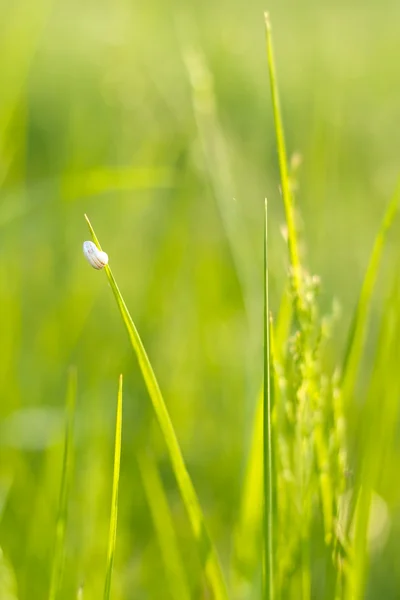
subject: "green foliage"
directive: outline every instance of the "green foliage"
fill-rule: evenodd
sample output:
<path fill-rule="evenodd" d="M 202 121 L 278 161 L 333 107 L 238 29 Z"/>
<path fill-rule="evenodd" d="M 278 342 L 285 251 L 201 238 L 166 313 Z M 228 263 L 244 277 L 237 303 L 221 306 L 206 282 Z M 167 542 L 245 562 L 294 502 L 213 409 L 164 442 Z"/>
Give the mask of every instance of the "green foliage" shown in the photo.
<path fill-rule="evenodd" d="M 181 3 L 115 4 L 6 1 L 0 7 L 0 323 L 2 358 L 0 368 L 0 600 L 113 598 L 117 600 L 230 598 L 234 600 L 397 598 L 400 581 L 395 565 L 400 551 L 398 368 L 399 311 L 398 190 L 384 211 L 398 175 L 398 137 L 393 123 L 399 123 L 397 63 L 399 4 L 392 1 L 356 3 L 328 3 L 306 0 L 298 10 L 289 0 L 271 1 L 274 43 L 267 18 L 267 60 L 261 9 L 256 3 Z M 93 215 L 112 265 L 104 275 L 92 270 L 82 258 L 83 212 Z M 124 436 L 122 428 L 122 379 L 119 386 L 116 435 L 114 389 L 120 371 L 124 372 Z M 70 374 L 66 418 L 62 407 L 69 364 L 76 365 L 80 389 Z M 263 253 L 263 197 L 268 196 L 268 256 Z M 103 284 L 111 286 L 119 313 Z M 268 72 L 272 103 L 268 104 Z"/>

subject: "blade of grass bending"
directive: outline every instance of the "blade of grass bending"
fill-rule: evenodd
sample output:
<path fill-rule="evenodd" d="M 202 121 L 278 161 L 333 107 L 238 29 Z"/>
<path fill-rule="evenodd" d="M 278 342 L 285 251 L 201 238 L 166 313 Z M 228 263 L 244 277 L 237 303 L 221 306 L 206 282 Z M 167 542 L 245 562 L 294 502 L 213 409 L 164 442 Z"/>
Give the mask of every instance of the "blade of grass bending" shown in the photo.
<path fill-rule="evenodd" d="M 366 334 L 371 300 L 375 285 L 383 251 L 385 245 L 387 234 L 398 211 L 400 198 L 400 180 L 387 208 L 379 230 L 375 240 L 357 304 L 349 334 L 342 371 L 342 382 L 343 398 L 346 400 L 354 387 L 362 354 L 363 345 Z"/>
<path fill-rule="evenodd" d="M 224 600 L 228 598 L 222 569 L 219 562 L 218 555 L 207 529 L 198 498 L 186 467 L 172 423 L 156 377 L 141 339 L 116 282 L 109 265 L 105 265 L 105 270 L 134 351 L 153 406 L 154 411 L 164 438 L 177 482 L 192 528 L 201 560 L 208 580 L 214 595 L 215 600 Z M 99 242 L 87 216 L 85 215 L 94 243 L 101 249 Z"/>
<path fill-rule="evenodd" d="M 264 258 L 264 381 L 263 432 L 264 492 L 264 576 L 264 598 L 271 600 L 274 598 L 274 569 L 273 518 L 274 514 L 273 507 L 274 488 L 273 475 L 273 459 L 272 455 L 273 451 L 272 434 L 272 401 L 270 379 L 270 368 L 269 309 L 268 270 L 268 220 L 267 201 L 265 201 Z"/>
<path fill-rule="evenodd" d="M 157 466 L 152 456 L 145 452 L 141 452 L 137 457 L 140 472 L 145 493 L 152 517 L 160 548 L 171 593 L 172 597 L 176 600 L 189 600 L 191 597 L 190 591 L 185 574 L 185 570 L 179 550 L 178 543 L 174 528 L 173 521 L 167 498 Z"/>
<path fill-rule="evenodd" d="M 393 455 L 393 442 L 398 421 L 399 378 L 390 376 L 396 371 L 398 360 L 398 343 L 400 327 L 400 322 L 398 310 L 399 300 L 399 280 L 397 280 L 385 304 L 384 316 L 382 320 L 381 329 L 376 349 L 375 364 L 370 386 L 370 391 L 363 412 L 364 429 L 361 444 L 361 464 L 358 496 L 354 519 L 353 563 L 351 571 L 347 598 L 357 600 L 365 597 L 365 589 L 368 572 L 369 554 L 370 521 L 372 517 L 372 503 L 374 491 L 379 483 L 380 475 L 385 463 L 385 459 Z"/>
<path fill-rule="evenodd" d="M 295 292 L 295 307 L 298 312 L 301 306 L 301 264 L 298 245 L 293 202 L 290 186 L 290 180 L 282 120 L 280 106 L 273 47 L 269 14 L 265 12 L 266 40 L 267 58 L 269 71 L 273 111 L 274 117 L 275 131 L 280 172 L 282 194 L 285 211 L 288 233 L 288 240 L 289 254 L 292 271 L 294 294 Z"/>
<path fill-rule="evenodd" d="M 109 600 L 111 588 L 111 581 L 114 558 L 116 541 L 117 522 L 118 512 L 118 496 L 119 486 L 120 464 L 121 448 L 122 426 L 122 397 L 123 377 L 121 373 L 119 380 L 117 402 L 116 427 L 115 440 L 114 462 L 113 479 L 110 524 L 108 544 L 107 565 L 104 595 L 104 600 Z"/>
<path fill-rule="evenodd" d="M 63 566 L 65 534 L 66 528 L 68 499 L 70 483 L 72 461 L 71 456 L 73 444 L 73 428 L 76 402 L 77 380 L 76 370 L 72 367 L 69 372 L 68 379 L 66 406 L 66 417 L 63 462 L 58 510 L 56 526 L 56 534 L 49 594 L 49 600 L 54 600 L 57 598 L 61 585 Z"/>
<path fill-rule="evenodd" d="M 400 193 L 400 180 L 387 208 L 379 230 L 376 237 L 353 318 L 348 338 L 344 360 L 342 368 L 341 403 L 345 406 L 355 386 L 358 370 L 362 355 L 363 347 L 368 325 L 371 301 L 386 240 L 387 234 L 399 209 Z M 350 506 L 346 530 L 348 535 L 352 527 L 359 490 L 359 481 L 356 481 Z"/>

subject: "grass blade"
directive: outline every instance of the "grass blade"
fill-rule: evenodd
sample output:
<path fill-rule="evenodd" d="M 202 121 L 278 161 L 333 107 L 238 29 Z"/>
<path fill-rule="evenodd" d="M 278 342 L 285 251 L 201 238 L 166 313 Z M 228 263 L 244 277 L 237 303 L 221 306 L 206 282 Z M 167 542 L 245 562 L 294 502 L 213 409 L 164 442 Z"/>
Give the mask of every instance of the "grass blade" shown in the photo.
<path fill-rule="evenodd" d="M 302 295 L 301 264 L 298 243 L 295 221 L 295 216 L 292 196 L 290 186 L 290 180 L 282 119 L 281 114 L 277 81 L 276 76 L 276 72 L 269 14 L 265 12 L 266 42 L 267 56 L 270 80 L 272 103 L 275 126 L 275 131 L 280 172 L 282 194 L 286 218 L 288 234 L 288 243 L 293 282 L 293 287 L 295 295 L 295 307 L 298 312 L 301 309 L 302 301 Z"/>
<path fill-rule="evenodd" d="M 173 469 L 184 504 L 187 511 L 201 560 L 209 583 L 216 600 L 222 600 L 228 598 L 222 570 L 219 561 L 218 556 L 207 529 L 198 498 L 187 470 L 171 420 L 154 372 L 144 346 L 109 266 L 107 264 L 105 271 L 126 328 L 153 406 L 154 411 L 165 441 Z M 85 215 L 94 243 L 101 249 L 99 242 L 87 216 Z"/>
<path fill-rule="evenodd" d="M 172 597 L 176 600 L 189 600 L 191 597 L 190 590 L 186 579 L 184 566 L 182 561 L 174 528 L 172 516 L 162 482 L 155 462 L 151 456 L 145 452 L 141 452 L 137 457 L 140 472 L 147 500 L 150 510 L 157 535 L 171 593 Z"/>
<path fill-rule="evenodd" d="M 68 380 L 66 406 L 66 420 L 62 471 L 58 510 L 56 525 L 56 534 L 49 594 L 49 600 L 55 600 L 58 596 L 61 584 L 63 567 L 65 534 L 66 529 L 68 497 L 69 493 L 72 461 L 73 435 L 73 428 L 76 402 L 77 382 L 76 370 L 72 367 L 69 372 Z"/>
<path fill-rule="evenodd" d="M 272 403 L 270 379 L 270 350 L 269 327 L 268 260 L 268 223 L 267 202 L 265 202 L 264 258 L 264 394 L 263 417 L 263 443 L 264 485 L 264 571 L 265 580 L 264 585 L 264 597 L 272 600 L 274 597 L 274 569 L 273 518 L 273 498 L 274 492 L 273 469 L 272 417 Z"/>
<path fill-rule="evenodd" d="M 114 559 L 116 540 L 118 509 L 118 497 L 119 483 L 120 465 L 121 447 L 122 425 L 122 395 L 123 377 L 121 373 L 119 380 L 117 402 L 116 428 L 115 439 L 114 465 L 113 480 L 111 508 L 111 513 L 109 534 L 106 576 L 104 594 L 104 600 L 109 600 L 110 596 L 112 571 Z"/>
<path fill-rule="evenodd" d="M 362 355 L 363 346 L 367 330 L 370 304 L 375 285 L 388 232 L 398 211 L 400 198 L 400 182 L 399 182 L 387 208 L 375 241 L 354 315 L 348 339 L 342 370 L 342 387 L 344 401 L 348 397 L 355 385 L 358 369 Z"/>
<path fill-rule="evenodd" d="M 367 332 L 371 301 L 388 232 L 398 212 L 400 199 L 400 180 L 387 208 L 380 227 L 376 237 L 353 318 L 349 333 L 342 369 L 341 403 L 344 410 L 356 383 L 359 366 L 362 356 L 363 347 Z M 350 507 L 346 530 L 348 535 L 351 531 L 360 489 L 360 481 L 357 477 Z"/>
<path fill-rule="evenodd" d="M 387 300 L 381 327 L 380 337 L 377 346 L 374 369 L 370 386 L 370 391 L 363 413 L 363 421 L 364 425 L 361 446 L 361 464 L 354 520 L 353 562 L 347 597 L 352 600 L 358 600 L 365 597 L 365 587 L 368 574 L 369 534 L 374 490 L 379 484 L 380 476 L 385 467 L 385 458 L 393 454 L 394 449 L 393 445 L 398 419 L 399 408 L 398 401 L 400 386 L 399 378 L 392 378 L 387 375 L 396 371 L 398 363 L 398 344 L 400 325 L 398 309 L 399 303 L 399 281 L 397 281 Z"/>
<path fill-rule="evenodd" d="M 241 498 L 241 505 L 234 536 L 234 564 L 235 574 L 248 580 L 252 578 L 255 571 L 260 565 L 260 531 L 263 515 L 263 395 L 263 388 L 261 388 L 258 396 L 252 428 L 251 441 L 246 467 Z"/>

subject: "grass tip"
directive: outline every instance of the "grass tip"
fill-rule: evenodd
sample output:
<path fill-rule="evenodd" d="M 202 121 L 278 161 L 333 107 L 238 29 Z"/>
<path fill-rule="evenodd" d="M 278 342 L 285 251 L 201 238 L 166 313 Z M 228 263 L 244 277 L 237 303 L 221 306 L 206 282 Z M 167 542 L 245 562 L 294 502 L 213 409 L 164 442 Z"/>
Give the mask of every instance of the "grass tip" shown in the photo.
<path fill-rule="evenodd" d="M 264 14 L 265 24 L 268 31 L 270 31 L 271 27 L 269 11 L 265 11 Z"/>

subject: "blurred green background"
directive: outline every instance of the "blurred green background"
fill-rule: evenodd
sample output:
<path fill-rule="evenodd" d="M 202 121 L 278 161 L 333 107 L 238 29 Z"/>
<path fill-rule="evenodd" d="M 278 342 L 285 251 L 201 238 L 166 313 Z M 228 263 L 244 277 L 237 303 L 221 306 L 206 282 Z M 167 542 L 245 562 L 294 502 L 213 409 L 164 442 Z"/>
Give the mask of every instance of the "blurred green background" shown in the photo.
<path fill-rule="evenodd" d="M 135 457 L 138 449 L 151 448 L 159 466 L 173 512 L 186 565 L 195 580 L 199 571 L 189 527 L 137 365 L 104 275 L 90 269 L 82 254 L 82 242 L 89 238 L 83 214 L 90 216 L 152 361 L 209 524 L 225 566 L 229 563 L 255 404 L 262 377 L 262 230 L 264 197 L 270 202 L 271 309 L 276 315 L 288 267 L 265 51 L 263 9 L 271 12 L 288 151 L 303 157 L 297 174 L 299 217 L 306 264 L 322 278 L 321 309 L 329 311 L 335 298 L 343 309 L 332 343 L 331 364 L 338 363 L 378 224 L 396 182 L 399 164 L 400 74 L 398 63 L 400 4 L 395 1 L 270 0 L 268 7 L 259 1 L 168 2 L 1 0 L 0 13 L 0 546 L 17 579 L 19 600 L 47 597 L 61 470 L 64 403 L 69 365 L 77 365 L 78 385 L 74 479 L 71 491 L 64 587 L 65 598 L 72 598 L 83 583 L 86 598 L 100 598 L 103 590 L 110 503 L 116 393 L 119 372 L 125 375 L 123 442 L 119 524 L 113 590 L 115 599 L 163 599 L 169 597 L 160 554 Z M 391 508 L 392 526 L 386 545 L 373 557 L 368 598 L 399 599 L 400 575 L 395 566 L 400 552 L 400 490 L 398 483 L 399 443 L 383 469 L 380 493 Z M 375 299 L 371 331 L 357 397 L 350 415 L 350 434 L 356 436 L 357 415 L 363 399 L 382 300 L 390 287 L 399 257 L 399 223 L 395 223 Z"/>

